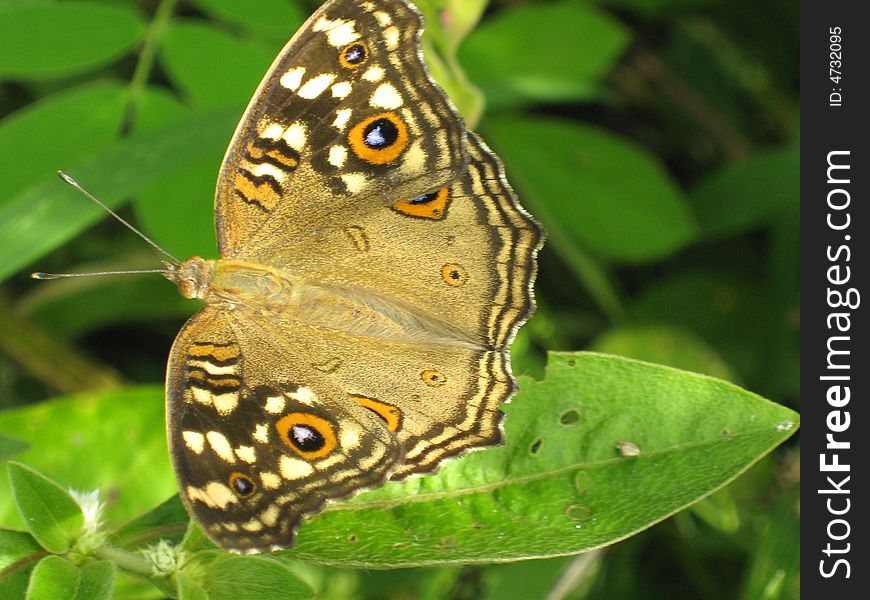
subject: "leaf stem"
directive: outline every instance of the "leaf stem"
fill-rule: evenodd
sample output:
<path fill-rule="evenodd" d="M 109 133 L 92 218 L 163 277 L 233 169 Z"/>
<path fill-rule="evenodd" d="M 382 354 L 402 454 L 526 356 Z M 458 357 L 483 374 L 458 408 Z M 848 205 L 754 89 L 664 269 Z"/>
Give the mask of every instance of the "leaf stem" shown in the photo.
<path fill-rule="evenodd" d="M 177 4 L 178 0 L 161 0 L 147 30 L 137 63 L 127 91 L 127 101 L 122 122 L 122 135 L 126 134 L 133 128 L 138 107 L 156 61 L 156 53 Z"/>

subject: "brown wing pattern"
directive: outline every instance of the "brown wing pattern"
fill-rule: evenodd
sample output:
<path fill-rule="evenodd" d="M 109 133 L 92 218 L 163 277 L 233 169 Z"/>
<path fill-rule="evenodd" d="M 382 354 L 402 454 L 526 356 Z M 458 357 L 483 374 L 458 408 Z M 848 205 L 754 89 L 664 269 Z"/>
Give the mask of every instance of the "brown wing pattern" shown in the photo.
<path fill-rule="evenodd" d="M 220 254 L 224 257 L 264 261 L 276 255 L 276 234 L 281 238 L 280 251 L 285 260 L 302 259 L 314 233 L 371 205 L 384 205 L 398 198 L 410 198 L 443 185 L 457 176 L 465 163 L 463 123 L 447 99 L 432 82 L 422 60 L 419 39 L 423 21 L 415 8 L 402 1 L 332 0 L 315 12 L 279 55 L 256 92 L 230 144 L 219 175 L 216 196 L 216 216 Z"/>

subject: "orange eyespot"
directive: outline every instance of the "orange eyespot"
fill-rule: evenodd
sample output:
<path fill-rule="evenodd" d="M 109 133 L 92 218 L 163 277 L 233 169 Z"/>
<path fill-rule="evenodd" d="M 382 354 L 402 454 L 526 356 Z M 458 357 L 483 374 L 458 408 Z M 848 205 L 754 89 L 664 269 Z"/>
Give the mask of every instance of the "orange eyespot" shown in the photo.
<path fill-rule="evenodd" d="M 418 196 L 410 200 L 397 202 L 391 207 L 396 211 L 409 216 L 437 220 L 443 219 L 446 215 L 446 211 L 449 200 L 449 188 L 445 187 L 435 192 Z"/>
<path fill-rule="evenodd" d="M 468 278 L 467 272 L 462 265 L 451 263 L 443 266 L 441 270 L 441 276 L 444 282 L 453 287 L 459 287 L 463 285 L 467 282 Z"/>
<path fill-rule="evenodd" d="M 395 160 L 405 149 L 410 141 L 406 125 L 395 113 L 388 112 L 372 116 L 356 124 L 350 131 L 348 135 L 348 142 L 355 155 L 364 160 L 373 164 L 385 164 Z"/>
<path fill-rule="evenodd" d="M 427 385 L 431 387 L 439 387 L 444 385 L 448 381 L 445 375 L 439 371 L 435 370 L 425 370 L 421 372 L 421 380 Z"/>
<path fill-rule="evenodd" d="M 229 476 L 229 486 L 236 494 L 242 497 L 248 496 L 254 493 L 256 487 L 252 479 L 243 473 L 235 472 Z"/>
<path fill-rule="evenodd" d="M 369 53 L 366 45 L 360 42 L 354 42 L 344 47 L 339 54 L 339 61 L 341 65 L 346 68 L 353 69 L 357 68 L 367 60 Z"/>
<path fill-rule="evenodd" d="M 384 420 L 389 430 L 395 432 L 401 428 L 402 413 L 396 406 L 371 398 L 364 396 L 356 395 L 352 395 L 351 399 L 359 405 L 372 411 Z"/>
<path fill-rule="evenodd" d="M 308 460 L 313 460 L 321 458 L 327 455 L 337 447 L 337 441 L 334 429 L 331 423 L 325 419 L 308 413 L 291 413 L 280 419 L 275 426 L 281 440 L 287 446 L 302 457 Z"/>

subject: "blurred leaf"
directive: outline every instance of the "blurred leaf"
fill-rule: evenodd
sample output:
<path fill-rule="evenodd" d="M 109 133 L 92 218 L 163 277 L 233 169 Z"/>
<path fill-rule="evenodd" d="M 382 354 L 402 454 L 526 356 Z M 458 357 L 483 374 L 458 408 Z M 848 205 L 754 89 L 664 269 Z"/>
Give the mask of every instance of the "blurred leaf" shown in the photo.
<path fill-rule="evenodd" d="M 0 163 L 16 167 L 5 169 L 0 182 L 0 211 L 7 209 L 15 195 L 33 184 L 34 180 L 46 177 L 55 178 L 56 169 L 65 168 L 104 147 L 114 139 L 120 127 L 125 97 L 124 87 L 120 83 L 104 81 L 66 90 L 44 98 L 5 118 L 0 125 Z M 23 162 L 20 157 L 28 157 Z"/>
<path fill-rule="evenodd" d="M 214 191 L 224 149 L 215 145 L 195 161 L 190 161 L 186 169 L 173 172 L 145 186 L 135 201 L 136 214 L 143 228 L 152 236 L 155 241 L 175 255 L 183 259 L 195 255 L 209 257 L 217 257 L 217 244 L 215 236 L 214 205 Z"/>
<path fill-rule="evenodd" d="M 731 381 L 735 381 L 735 375 L 714 349 L 703 340 L 692 333 L 668 326 L 645 325 L 618 328 L 607 331 L 590 345 L 589 350 L 618 355 L 668 366 L 711 376 Z"/>
<path fill-rule="evenodd" d="M 84 522 L 84 515 L 80 507 L 67 491 L 51 480 L 27 466 L 17 462 L 10 462 L 7 467 L 12 496 L 25 525 L 33 536 L 47 551 L 61 553 L 68 551 L 81 532 Z"/>
<path fill-rule="evenodd" d="M 133 6 L 109 5 L 92 2 L 64 2 L 50 5 L 35 5 L 5 6 L 0 15 L 0 79 L 39 79 L 65 77 L 105 65 L 131 50 L 144 33 L 144 24 Z"/>
<path fill-rule="evenodd" d="M 797 213 L 800 207 L 799 179 L 794 176 L 799 170 L 800 161 L 799 144 L 793 144 L 784 148 L 756 158 L 749 162 L 732 166 L 717 172 L 703 180 L 691 191 L 690 198 L 695 208 L 704 239 L 711 240 L 738 235 L 765 224 L 782 218 L 784 212 Z"/>
<path fill-rule="evenodd" d="M 193 20 L 178 19 L 173 21 L 167 31 L 160 49 L 161 62 L 170 78 L 189 98 L 192 102 L 202 107 L 236 107 L 240 116 L 245 104 L 251 97 L 274 57 L 274 52 L 212 27 Z"/>
<path fill-rule="evenodd" d="M 134 548 L 155 542 L 158 537 L 167 538 L 178 544 L 188 525 L 189 517 L 176 494 L 155 508 L 129 522 L 114 532 L 111 537 L 112 543 L 125 548 Z"/>
<path fill-rule="evenodd" d="M 30 446 L 25 442 L 13 437 L 5 435 L 0 435 L 0 461 L 5 461 L 14 456 L 26 450 Z"/>
<path fill-rule="evenodd" d="M 29 576 L 36 564 L 36 560 L 45 553 L 43 549 L 29 533 L 0 529 L 0 598 L 23 598 L 28 585 Z"/>
<path fill-rule="evenodd" d="M 327 564 L 371 568 L 392 568 L 450 563 L 495 562 L 573 554 L 614 542 L 652 525 L 729 482 L 797 429 L 797 414 L 725 382 L 659 366 L 601 355 L 582 353 L 552 354 L 545 381 L 521 380 L 521 391 L 507 410 L 506 446 L 470 455 L 445 466 L 437 475 L 384 486 L 341 504 L 331 505 L 321 516 L 301 528 L 296 548 L 286 553 L 288 557 Z M 622 458 L 616 447 L 619 442 L 632 442 L 642 450 L 640 456 Z"/>
<path fill-rule="evenodd" d="M 303 600 L 314 597 L 314 593 L 309 586 L 295 576 L 281 561 L 265 556 L 237 556 L 224 553 L 210 553 L 213 558 L 206 565 L 202 584 L 210 600 L 262 600 L 266 598 L 289 598 Z"/>
<path fill-rule="evenodd" d="M 194 4 L 204 12 L 219 19 L 242 27 L 256 36 L 284 42 L 289 39 L 302 23 L 305 17 L 297 3 L 286 0 L 258 0 L 254 11 L 249 4 L 235 0 L 195 0 Z"/>
<path fill-rule="evenodd" d="M 484 580 L 486 584 L 486 594 L 483 600 L 514 600 L 543 599 L 550 598 L 549 593 L 559 580 L 566 568 L 577 557 L 569 556 L 543 560 L 532 560 L 488 567 L 484 573 Z"/>
<path fill-rule="evenodd" d="M 38 562 L 31 575 L 26 597 L 27 600 L 73 600 L 78 597 L 77 590 L 79 585 L 81 573 L 79 567 L 59 556 L 51 555 L 43 558 Z"/>
<path fill-rule="evenodd" d="M 695 236 L 695 226 L 684 196 L 655 159 L 641 149 L 611 133 L 567 121 L 499 115 L 485 121 L 484 132 L 505 162 L 508 178 L 515 182 L 524 204 L 547 225 L 553 224 L 571 235 L 571 240 L 553 239 L 559 253 L 571 251 L 562 247 L 566 242 L 585 245 L 599 255 L 618 261 L 637 263 L 660 259 L 684 247 Z"/>
<path fill-rule="evenodd" d="M 19 456 L 21 460 L 76 489 L 87 490 L 99 488 L 112 495 L 113 501 L 106 508 L 106 519 L 122 522 L 140 514 L 158 504 L 177 491 L 166 448 L 164 425 L 164 400 L 162 387 L 126 388 L 106 393 L 85 394 L 47 401 L 36 405 L 0 412 L 0 433 L 12 433 L 31 444 L 31 448 Z M 0 524 L 7 527 L 20 527 L 21 523 L 8 493 L 0 487 Z"/>
<path fill-rule="evenodd" d="M 627 46 L 629 33 L 618 21 L 589 4 L 571 0 L 563 0 L 555 3 L 521 4 L 507 8 L 484 22 L 472 32 L 460 50 L 460 59 L 472 81 L 481 87 L 492 107 L 512 106 L 523 103 L 576 100 L 598 95 L 596 81 L 609 71 Z"/>
<path fill-rule="evenodd" d="M 101 560 L 99 561 L 92 561 L 83 565 L 81 569 L 81 579 L 79 587 L 77 591 L 76 598 L 82 600 L 110 600 L 113 596 L 114 585 L 116 574 L 115 566 L 112 562 Z"/>
<path fill-rule="evenodd" d="M 225 145 L 237 117 L 234 109 L 228 113 L 205 114 L 184 122 L 184 127 L 174 123 L 125 139 L 79 160 L 68 167 L 68 172 L 109 206 L 116 206 L 126 197 L 149 183 L 176 171 L 181 171 L 216 147 Z M 103 217 L 105 213 L 91 203 L 83 200 L 76 191 L 64 185 L 53 175 L 35 179 L 0 207 L 0 278 L 13 273 L 77 234 L 85 227 Z"/>
<path fill-rule="evenodd" d="M 767 327 L 765 314 L 758 309 L 765 301 L 763 290 L 756 284 L 743 281 L 727 275 L 710 272 L 684 272 L 677 276 L 661 280 L 638 296 L 629 307 L 629 314 L 633 322 L 640 324 L 657 324 L 666 323 L 694 333 L 711 345 L 738 374 L 741 380 L 752 382 L 764 377 L 766 366 L 763 352 L 766 342 L 757 335 Z"/>
<path fill-rule="evenodd" d="M 799 492 L 796 488 L 783 496 L 774 506 L 770 507 L 765 519 L 756 524 L 761 530 L 758 537 L 760 543 L 752 548 L 751 563 L 744 586 L 742 597 L 766 600 L 786 600 L 800 597 L 800 556 L 792 550 L 800 545 L 800 535 Z"/>

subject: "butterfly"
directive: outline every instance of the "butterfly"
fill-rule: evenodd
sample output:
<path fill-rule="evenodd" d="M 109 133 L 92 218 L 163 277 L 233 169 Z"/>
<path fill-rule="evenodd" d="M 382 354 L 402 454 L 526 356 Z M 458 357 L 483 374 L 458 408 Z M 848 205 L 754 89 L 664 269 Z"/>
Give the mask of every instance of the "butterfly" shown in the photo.
<path fill-rule="evenodd" d="M 289 548 L 302 518 L 317 513 L 329 502 L 384 483 L 434 471 L 445 459 L 502 441 L 500 404 L 516 393 L 507 347 L 534 309 L 532 287 L 543 230 L 518 202 L 505 179 L 501 163 L 480 138 L 468 130 L 449 100 L 429 75 L 421 56 L 422 17 L 408 1 L 329 0 L 308 19 L 277 57 L 250 102 L 229 145 L 218 176 L 215 210 L 220 260 L 193 258 L 167 267 L 182 296 L 204 300 L 207 305 L 183 326 L 170 352 L 166 381 L 168 442 L 182 500 L 205 534 L 223 549 L 245 553 Z"/>

